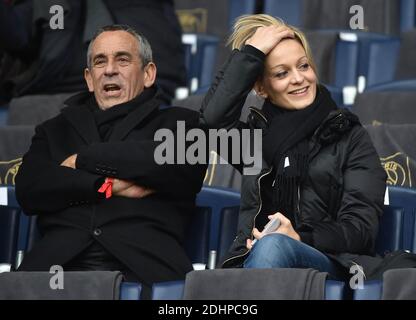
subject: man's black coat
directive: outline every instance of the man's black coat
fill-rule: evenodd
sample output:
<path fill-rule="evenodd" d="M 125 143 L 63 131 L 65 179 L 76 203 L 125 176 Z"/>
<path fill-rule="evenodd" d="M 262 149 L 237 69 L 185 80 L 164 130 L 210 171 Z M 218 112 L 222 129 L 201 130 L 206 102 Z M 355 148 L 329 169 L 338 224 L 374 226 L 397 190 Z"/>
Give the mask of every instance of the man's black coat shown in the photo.
<path fill-rule="evenodd" d="M 206 165 L 157 165 L 154 159 L 154 149 L 160 142 L 154 142 L 155 131 L 161 128 L 176 130 L 178 120 L 185 120 L 187 129 L 197 126 L 198 114 L 193 111 L 176 107 L 163 108 L 156 96 L 134 108 L 124 119 L 116 124 L 107 142 L 101 142 L 92 111 L 85 105 L 85 96 L 77 96 L 71 99 L 60 115 L 38 126 L 29 151 L 25 156 L 16 179 L 17 198 L 25 213 L 38 215 L 38 225 L 43 237 L 25 257 L 19 270 L 48 270 L 53 265 L 63 265 L 76 256 L 96 239 L 113 255 L 126 265 L 145 284 L 184 278 L 186 272 L 193 268 L 183 248 L 184 232 L 195 206 L 195 196 L 200 190 L 205 172 Z M 104 177 L 113 177 L 133 181 L 137 184 L 157 191 L 153 194 L 141 199 L 133 199 L 115 196 L 102 200 L 97 191 Z M 76 169 L 60 166 L 61 161 L 74 154 L 78 154 Z"/>

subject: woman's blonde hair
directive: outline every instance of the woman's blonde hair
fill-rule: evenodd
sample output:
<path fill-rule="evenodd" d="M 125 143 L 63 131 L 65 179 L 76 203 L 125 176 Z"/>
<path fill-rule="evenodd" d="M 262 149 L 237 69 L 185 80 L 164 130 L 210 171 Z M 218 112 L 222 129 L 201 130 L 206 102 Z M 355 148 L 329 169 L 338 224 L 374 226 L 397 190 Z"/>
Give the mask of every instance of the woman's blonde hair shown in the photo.
<path fill-rule="evenodd" d="M 295 38 L 301 44 L 305 51 L 308 60 L 310 65 L 316 74 L 317 74 L 316 66 L 314 62 L 311 50 L 307 40 L 303 32 L 296 28 L 292 26 L 287 24 L 282 20 L 266 14 L 256 14 L 252 15 L 244 15 L 239 17 L 236 21 L 233 28 L 233 32 L 228 40 L 228 45 L 232 44 L 231 45 L 232 49 L 241 49 L 245 44 L 248 39 L 253 36 L 258 27 L 266 27 L 271 25 L 282 26 L 286 26 L 294 32 Z"/>

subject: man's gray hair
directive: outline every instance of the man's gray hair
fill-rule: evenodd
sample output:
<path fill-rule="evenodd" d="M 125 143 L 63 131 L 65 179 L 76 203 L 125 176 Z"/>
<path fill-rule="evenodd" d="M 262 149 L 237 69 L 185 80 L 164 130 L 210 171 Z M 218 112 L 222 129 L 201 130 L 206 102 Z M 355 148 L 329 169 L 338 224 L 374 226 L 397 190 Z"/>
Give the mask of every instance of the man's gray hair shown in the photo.
<path fill-rule="evenodd" d="M 98 30 L 94 36 L 89 44 L 87 54 L 87 63 L 88 69 L 91 69 L 92 56 L 92 47 L 94 42 L 99 35 L 105 32 L 118 31 L 123 31 L 127 32 L 132 35 L 137 39 L 138 45 L 139 58 L 141 59 L 142 63 L 142 68 L 144 68 L 148 63 L 153 61 L 152 52 L 151 46 L 146 38 L 128 25 L 119 25 L 115 24 L 117 25 L 112 25 L 103 27 Z"/>

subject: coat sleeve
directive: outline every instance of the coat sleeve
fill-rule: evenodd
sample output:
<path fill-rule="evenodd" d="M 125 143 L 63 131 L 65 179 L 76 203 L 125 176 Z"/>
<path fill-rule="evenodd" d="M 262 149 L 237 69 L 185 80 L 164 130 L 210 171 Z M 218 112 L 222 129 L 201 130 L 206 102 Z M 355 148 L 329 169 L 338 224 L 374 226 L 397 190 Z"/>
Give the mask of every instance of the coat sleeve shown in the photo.
<path fill-rule="evenodd" d="M 16 193 L 17 199 L 23 210 L 27 214 L 38 214 L 52 212 L 64 209 L 73 206 L 93 202 L 98 200 L 100 196 L 96 191 L 104 179 L 102 176 L 62 166 L 51 159 L 48 145 L 47 138 L 42 126 L 37 126 L 29 151 L 25 155 L 16 177 Z"/>
<path fill-rule="evenodd" d="M 92 144 L 78 153 L 76 164 L 77 169 L 85 170 L 90 173 L 132 181 L 139 185 L 153 189 L 161 193 L 189 196 L 194 195 L 200 191 L 205 174 L 208 154 L 207 149 L 204 148 L 205 155 L 203 161 L 193 164 L 188 163 L 185 158 L 183 162 L 176 158 L 176 153 L 178 145 L 182 142 L 184 142 L 183 149 L 186 152 L 191 143 L 183 141 L 185 137 L 178 137 L 176 132 L 172 132 L 171 139 L 167 138 L 160 141 L 148 140 L 134 141 L 130 140 L 126 141 L 106 142 Z M 198 123 L 197 118 L 197 113 L 193 121 L 186 124 L 187 129 L 193 128 Z"/>
<path fill-rule="evenodd" d="M 203 125 L 210 128 L 223 128 L 227 129 L 234 128 L 238 128 L 242 125 L 239 120 L 243 106 L 248 94 L 253 88 L 256 81 L 263 71 L 265 55 L 259 50 L 251 46 L 245 46 L 241 51 L 237 50 L 233 50 L 228 60 L 221 70 L 217 74 L 215 80 L 204 98 L 200 111 L 200 120 Z"/>
<path fill-rule="evenodd" d="M 369 254 L 373 253 L 379 225 L 379 219 L 382 214 L 386 184 L 386 174 L 380 163 L 378 155 L 367 132 L 361 127 L 352 133 L 352 135 L 347 152 L 347 160 L 343 169 L 343 190 L 340 205 L 336 215 L 337 219 L 332 221 L 317 222 L 312 225 L 312 231 L 304 232 L 299 232 L 302 241 L 309 244 L 323 252 L 332 253 L 350 253 Z"/>

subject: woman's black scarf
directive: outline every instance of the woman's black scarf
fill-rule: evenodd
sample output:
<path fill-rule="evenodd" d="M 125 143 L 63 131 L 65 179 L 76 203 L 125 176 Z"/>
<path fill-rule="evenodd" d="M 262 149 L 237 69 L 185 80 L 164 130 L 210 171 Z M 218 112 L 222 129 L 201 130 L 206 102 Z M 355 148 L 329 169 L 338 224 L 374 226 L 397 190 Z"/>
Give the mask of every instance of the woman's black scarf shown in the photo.
<path fill-rule="evenodd" d="M 269 166 L 273 166 L 275 175 L 275 179 L 272 190 L 273 208 L 282 213 L 294 223 L 294 212 L 299 186 L 303 181 L 307 173 L 308 167 L 309 146 L 308 141 L 313 134 L 326 118 L 331 111 L 336 109 L 337 107 L 326 88 L 319 86 L 315 100 L 310 106 L 300 110 L 290 110 L 274 105 L 267 99 L 263 106 L 263 111 L 268 121 L 268 127 L 263 138 L 263 155 L 266 162 Z"/>

